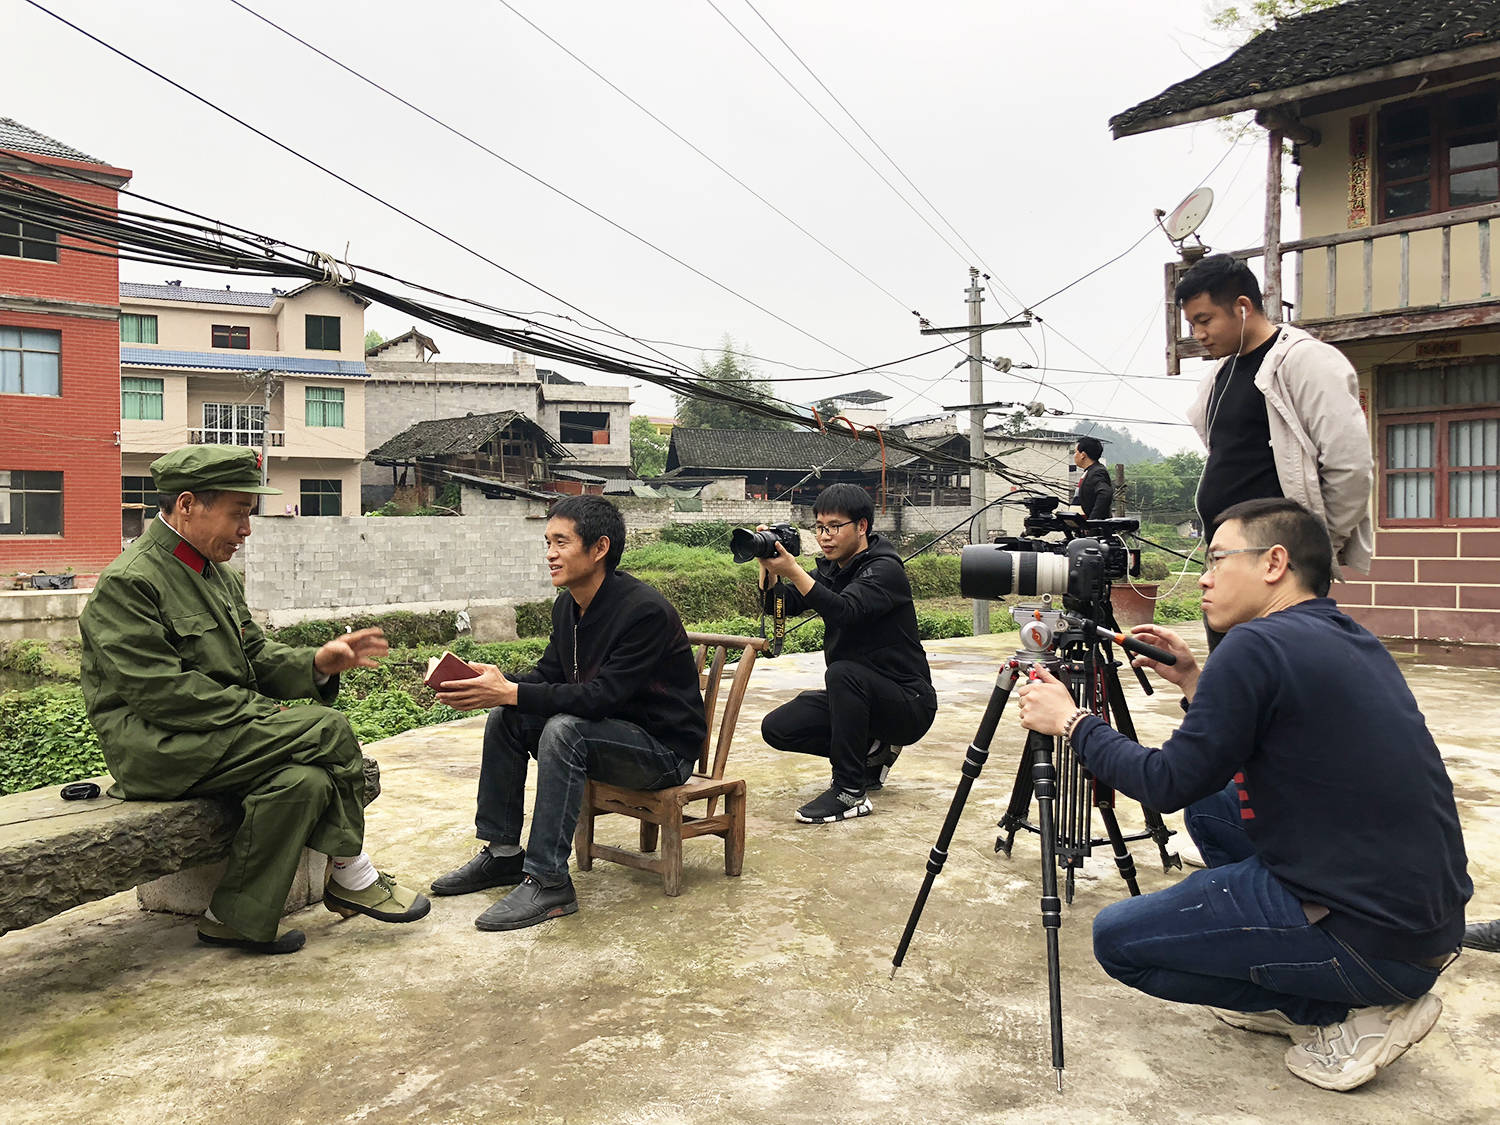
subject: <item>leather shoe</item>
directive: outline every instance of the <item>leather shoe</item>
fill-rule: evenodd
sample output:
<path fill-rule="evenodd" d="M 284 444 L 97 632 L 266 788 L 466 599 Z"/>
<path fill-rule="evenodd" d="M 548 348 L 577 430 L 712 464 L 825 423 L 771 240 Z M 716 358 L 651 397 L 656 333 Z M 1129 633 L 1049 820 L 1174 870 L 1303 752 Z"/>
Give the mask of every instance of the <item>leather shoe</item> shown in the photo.
<path fill-rule="evenodd" d="M 330 878 L 324 892 L 323 903 L 327 909 L 348 919 L 358 912 L 382 922 L 401 923 L 415 921 L 425 916 L 430 911 L 430 902 L 425 895 L 398 884 L 392 875 L 381 872 L 370 886 L 357 891 L 342 887 Z"/>
<path fill-rule="evenodd" d="M 1500 952 L 1500 919 L 1487 922 L 1473 923 L 1466 926 L 1462 943 L 1463 947 L 1489 952 Z"/>
<path fill-rule="evenodd" d="M 513 886 L 520 883 L 523 877 L 524 851 L 512 856 L 496 857 L 485 847 L 464 865 L 433 880 L 430 889 L 435 895 L 459 895 L 500 886 Z"/>
<path fill-rule="evenodd" d="M 545 887 L 528 874 L 519 886 L 480 915 L 474 925 L 481 931 L 503 931 L 524 928 L 576 912 L 578 908 L 575 892 L 570 877 L 559 887 Z"/>
<path fill-rule="evenodd" d="M 248 938 L 223 923 L 211 921 L 205 917 L 199 921 L 197 929 L 199 940 L 206 944 L 235 948 L 262 954 L 287 954 L 300 950 L 306 942 L 303 931 L 292 929 L 280 932 L 274 940 L 259 941 Z"/>

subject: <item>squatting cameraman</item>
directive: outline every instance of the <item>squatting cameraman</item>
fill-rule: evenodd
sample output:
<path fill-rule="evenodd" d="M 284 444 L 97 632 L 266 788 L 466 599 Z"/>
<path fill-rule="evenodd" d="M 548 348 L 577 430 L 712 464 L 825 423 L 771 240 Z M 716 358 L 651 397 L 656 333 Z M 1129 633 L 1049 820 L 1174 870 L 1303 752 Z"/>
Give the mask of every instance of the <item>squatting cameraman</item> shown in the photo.
<path fill-rule="evenodd" d="M 833 823 L 873 812 L 867 792 L 881 787 L 901 748 L 924 737 L 936 714 L 936 699 L 925 653 L 920 643 L 910 584 L 899 556 L 891 545 L 870 530 L 874 512 L 869 494 L 859 486 L 843 483 L 827 487 L 814 501 L 815 529 L 822 555 L 812 575 L 778 542 L 776 558 L 759 560 L 767 610 L 771 608 L 773 578 L 784 579 L 792 588 L 786 595 L 786 612 L 816 611 L 825 620 L 825 691 L 808 691 L 764 716 L 762 738 L 775 749 L 829 757 L 833 782 L 828 790 L 796 811 L 801 823 Z"/>
<path fill-rule="evenodd" d="M 1049 675 L 1020 689 L 1022 724 L 1033 731 L 1069 737 L 1081 761 L 1101 782 L 1163 813 L 1186 807 L 1185 824 L 1208 865 L 1170 888 L 1108 906 L 1094 920 L 1094 954 L 1109 975 L 1154 997 L 1214 1007 L 1217 1018 L 1237 1028 L 1290 1038 L 1285 1064 L 1298 1077 L 1325 1089 L 1349 1090 L 1367 1081 L 1432 1029 L 1443 1007 L 1430 988 L 1459 947 L 1471 885 L 1450 779 L 1420 711 L 1396 664 L 1374 636 L 1343 614 L 1329 597 L 1332 551 L 1321 521 L 1291 499 L 1249 500 L 1224 510 L 1200 581 L 1206 622 L 1226 635 L 1202 671 L 1180 635 L 1152 625 L 1137 626 L 1137 636 L 1176 655 L 1175 668 L 1138 656 L 1134 662 L 1182 688 L 1190 706 L 1182 725 L 1159 750 L 1140 746 L 1077 707 L 1066 689 Z"/>

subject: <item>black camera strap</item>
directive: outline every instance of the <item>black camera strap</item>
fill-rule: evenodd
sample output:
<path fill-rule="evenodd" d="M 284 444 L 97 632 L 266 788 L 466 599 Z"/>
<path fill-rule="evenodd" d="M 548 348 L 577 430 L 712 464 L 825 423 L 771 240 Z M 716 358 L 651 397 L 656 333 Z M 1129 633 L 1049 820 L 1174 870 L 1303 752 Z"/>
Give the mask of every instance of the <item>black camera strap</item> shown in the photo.
<path fill-rule="evenodd" d="M 772 636 L 767 638 L 766 629 L 766 617 L 763 601 L 759 634 L 760 639 L 769 639 L 770 643 L 765 653 L 769 657 L 779 656 L 783 647 L 786 630 L 786 587 L 783 580 L 778 578 L 771 590 L 772 614 Z"/>

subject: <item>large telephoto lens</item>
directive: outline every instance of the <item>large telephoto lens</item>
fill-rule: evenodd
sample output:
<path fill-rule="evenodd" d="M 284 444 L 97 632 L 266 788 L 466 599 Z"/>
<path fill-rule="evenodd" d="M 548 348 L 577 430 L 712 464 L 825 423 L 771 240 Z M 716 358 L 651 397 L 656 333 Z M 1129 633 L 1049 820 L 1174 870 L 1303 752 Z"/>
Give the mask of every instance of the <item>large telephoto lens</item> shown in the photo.
<path fill-rule="evenodd" d="M 963 597 L 978 600 L 991 600 L 1013 594 L 1028 597 L 1044 594 L 1063 594 L 1067 591 L 1069 562 L 1066 556 L 1050 553 L 1008 550 L 996 545 L 983 544 L 964 547 L 961 552 L 960 589 Z"/>

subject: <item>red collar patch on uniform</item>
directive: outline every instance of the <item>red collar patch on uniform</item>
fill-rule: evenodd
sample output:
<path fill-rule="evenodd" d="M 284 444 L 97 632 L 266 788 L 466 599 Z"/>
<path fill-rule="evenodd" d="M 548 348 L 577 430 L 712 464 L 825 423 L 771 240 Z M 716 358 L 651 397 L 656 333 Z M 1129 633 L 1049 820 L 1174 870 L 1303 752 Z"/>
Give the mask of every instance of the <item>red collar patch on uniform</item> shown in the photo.
<path fill-rule="evenodd" d="M 208 560 L 186 541 L 182 539 L 172 553 L 181 562 L 201 575 L 206 573 Z"/>

